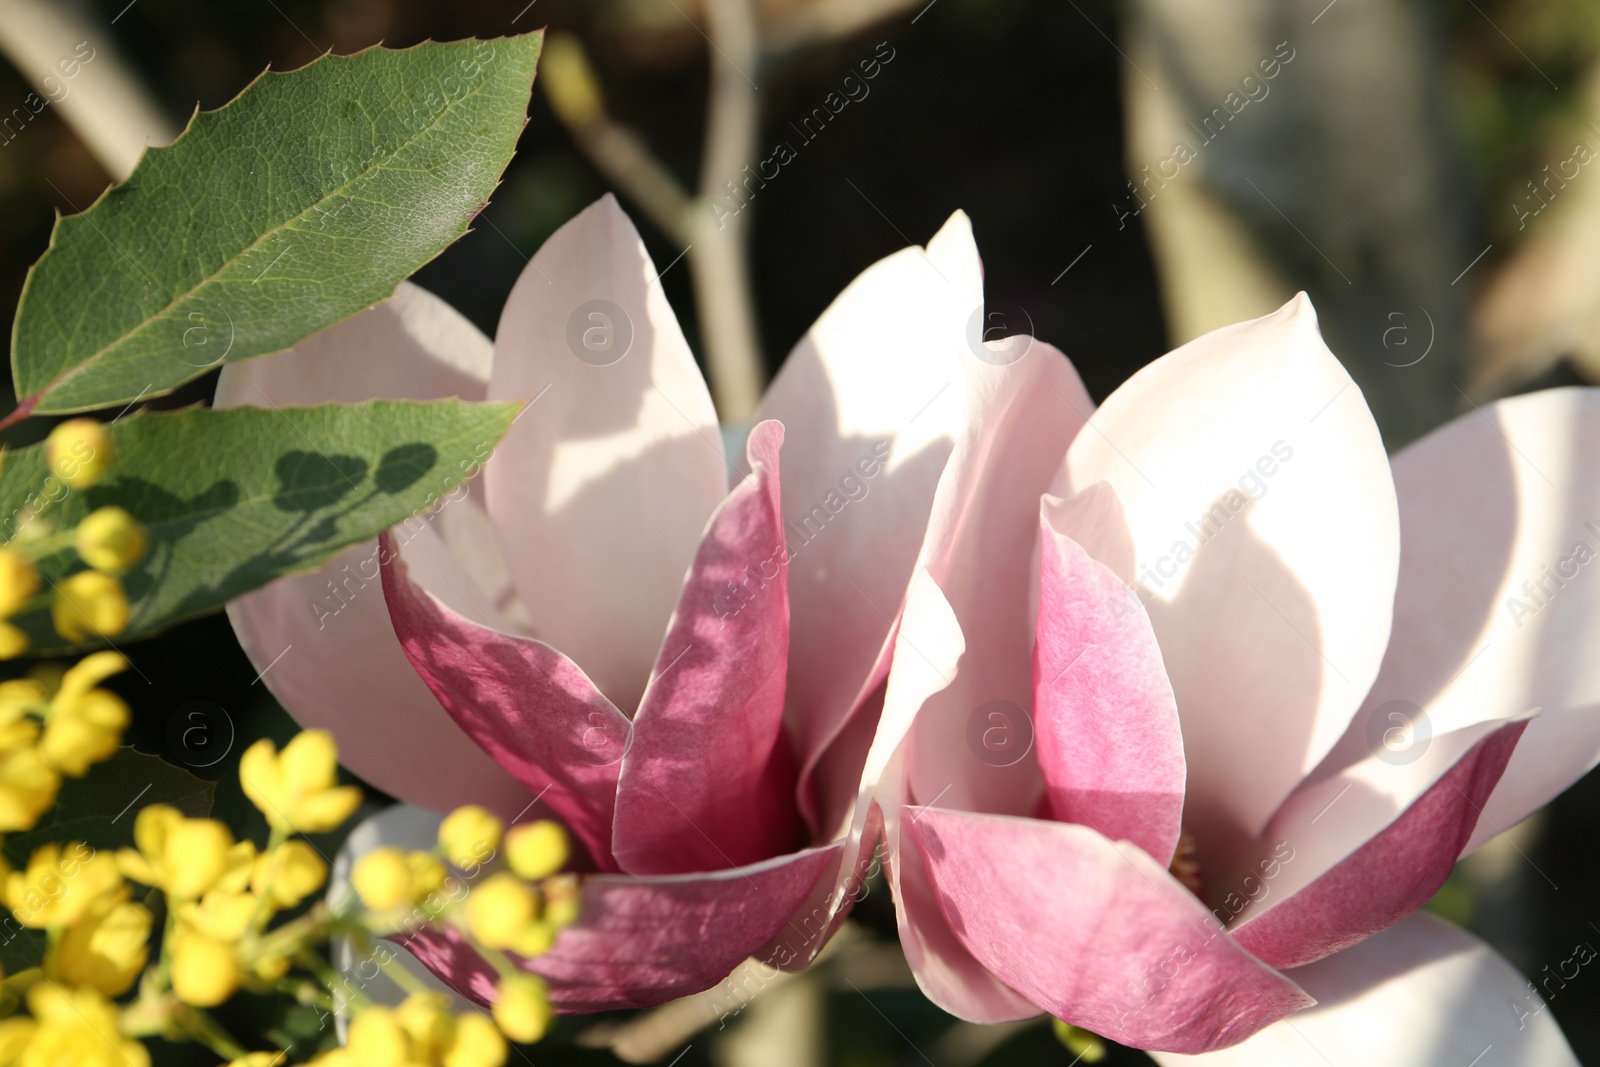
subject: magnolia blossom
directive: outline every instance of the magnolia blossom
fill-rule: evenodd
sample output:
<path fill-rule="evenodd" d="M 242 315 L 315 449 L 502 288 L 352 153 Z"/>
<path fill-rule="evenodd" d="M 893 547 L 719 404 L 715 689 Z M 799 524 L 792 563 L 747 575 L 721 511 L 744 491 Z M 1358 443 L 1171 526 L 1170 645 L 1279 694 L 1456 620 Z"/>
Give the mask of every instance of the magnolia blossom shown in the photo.
<path fill-rule="evenodd" d="M 726 453 L 706 387 L 633 226 L 609 196 L 551 236 L 515 285 L 492 345 L 443 303 L 415 287 L 280 356 L 227 367 L 218 402 L 277 405 L 396 396 L 516 399 L 527 404 L 471 489 L 450 489 L 442 470 L 439 507 L 307 576 L 286 579 L 229 606 L 237 634 L 273 692 L 302 725 L 331 729 L 351 770 L 406 802 L 436 811 L 479 802 L 510 819 L 543 815 L 562 819 L 584 850 L 582 918 L 529 966 L 549 979 L 554 1000 L 567 1011 L 650 1004 L 711 986 L 752 953 L 778 966 L 801 966 L 818 950 L 872 866 L 860 777 L 889 666 L 892 629 L 917 568 L 940 565 L 985 456 L 1026 452 L 1010 428 L 1009 409 L 1041 387 L 1083 410 L 1090 404 L 1061 354 L 1044 351 L 1017 373 L 980 340 L 979 270 L 966 218 L 958 215 L 926 249 L 906 249 L 870 267 L 827 309 L 790 356 L 764 402 L 743 456 Z M 450 935 L 414 937 L 408 946 L 459 990 L 485 999 L 493 976 L 470 948 Z M 401 809 L 360 838 L 382 844 L 386 830 L 425 838 L 433 822 Z M 1044 471 L 1081 421 L 1075 417 L 1045 435 L 1046 450 L 1020 463 Z M 975 394 L 961 376 L 971 363 L 995 386 Z"/>
<path fill-rule="evenodd" d="M 1600 665 L 1591 652 L 1600 611 L 1578 561 L 1592 558 L 1600 488 L 1587 466 L 1600 442 L 1600 391 L 1559 390 L 1511 399 L 1463 417 L 1388 460 L 1360 392 L 1322 342 L 1304 295 L 1272 315 L 1211 333 L 1155 361 L 1112 394 L 1062 450 L 1034 439 L 1025 475 L 1008 453 L 984 469 L 949 565 L 922 570 L 909 593 L 866 780 L 881 815 L 903 945 L 922 989 L 949 1012 L 983 1022 L 1048 1013 L 1127 1044 L 1227 1064 L 1468 1064 L 1492 1044 L 1498 1064 L 1576 1063 L 1534 988 L 1472 936 L 1417 912 L 1443 883 L 1458 857 L 1529 814 L 1593 766 L 1600 755 Z"/>

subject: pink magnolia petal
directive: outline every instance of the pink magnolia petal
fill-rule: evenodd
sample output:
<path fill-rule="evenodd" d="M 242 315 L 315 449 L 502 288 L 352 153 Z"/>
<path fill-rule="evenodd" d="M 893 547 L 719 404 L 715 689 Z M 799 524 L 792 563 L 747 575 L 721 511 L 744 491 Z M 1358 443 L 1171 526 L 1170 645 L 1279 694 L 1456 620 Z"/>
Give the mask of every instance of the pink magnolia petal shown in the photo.
<path fill-rule="evenodd" d="M 1226 1050 L 1195 1057 L 1156 1052 L 1154 1059 L 1165 1067 L 1277 1067 L 1300 1063 L 1334 1067 L 1575 1067 L 1579 1065 L 1550 1011 L 1534 996 L 1517 970 L 1474 936 L 1430 915 L 1420 913 L 1362 943 L 1290 974 L 1318 1003 Z"/>
<path fill-rule="evenodd" d="M 1295 984 L 1258 961 L 1233 941 L 1191 893 L 1139 848 L 1114 844 L 1086 826 L 923 808 L 909 826 L 945 915 L 965 946 L 992 971 L 1046 1012 L 1127 1045 L 1185 1052 L 1207 1051 L 1234 1043 L 1312 1002 Z"/>
<path fill-rule="evenodd" d="M 1179 841 L 1184 797 L 1185 767 L 1177 709 L 1151 625 L 1133 589 L 1052 524 L 1048 501 L 1042 516 L 1041 598 L 1034 655 L 1034 717 L 1039 765 L 1046 784 L 1045 804 L 1052 819 L 1089 825 L 1110 840 L 1129 840 L 1161 864 L 1169 864 Z"/>
<path fill-rule="evenodd" d="M 1061 495 L 1105 480 L 1117 492 L 1135 547 L 1141 584 L 1181 712 L 1189 775 L 1188 823 L 1204 853 L 1221 854 L 1259 833 L 1283 799 L 1322 759 L 1346 729 L 1377 673 L 1388 638 L 1398 563 L 1399 533 L 1394 489 L 1381 439 L 1358 389 L 1321 339 L 1310 303 L 1302 294 L 1276 313 L 1203 336 L 1145 367 L 1112 395 L 1074 441 L 1054 493 Z"/>
<path fill-rule="evenodd" d="M 926 570 L 915 573 L 895 641 L 893 665 L 888 678 L 881 718 L 862 777 L 870 802 L 865 811 L 859 809 L 851 838 L 867 851 L 871 825 L 881 819 L 888 886 L 894 903 L 902 948 L 920 989 L 937 1005 L 960 1018 L 989 1023 L 1025 1018 L 1037 1013 L 1036 1007 L 1000 980 L 969 952 L 948 923 L 928 882 L 914 838 L 905 831 L 907 803 L 915 803 L 907 773 L 908 737 L 926 703 L 949 688 L 965 649 L 964 635 L 947 600 Z"/>
<path fill-rule="evenodd" d="M 523 962 L 527 968 L 545 978 L 558 1011 L 579 1013 L 652 1006 L 710 988 L 782 930 L 809 895 L 815 883 L 837 862 L 841 846 L 836 843 L 748 866 L 714 873 L 655 876 L 584 876 L 578 923 L 559 934 L 549 954 Z M 455 930 L 425 929 L 402 943 L 451 986 L 481 1003 L 491 1000 L 495 973 Z"/>
<path fill-rule="evenodd" d="M 382 539 L 383 590 L 401 648 L 417 674 L 468 736 L 561 817 L 602 870 L 616 869 L 610 846 L 618 766 L 627 751 L 631 725 L 572 661 L 544 643 L 507 634 L 464 618 L 412 583 L 389 535 Z"/>
<path fill-rule="evenodd" d="M 409 668 L 396 641 L 379 588 L 377 542 L 370 541 L 346 550 L 314 573 L 287 577 L 229 603 L 228 614 L 241 644 L 269 690 L 302 727 L 331 729 L 339 742 L 342 761 L 365 780 L 397 797 L 437 810 L 475 802 L 510 815 L 527 803 L 528 792 L 464 735 Z M 393 298 L 315 335 L 283 354 L 224 365 L 218 384 L 215 405 L 271 407 L 387 398 L 484 397 L 491 343 L 444 301 L 409 283 L 402 283 Z M 440 509 L 403 524 L 414 555 L 431 559 L 430 574 L 451 575 L 462 592 L 437 587 L 452 602 L 471 598 L 489 610 L 515 610 L 514 603 L 494 591 L 495 574 L 504 568 L 491 544 L 487 553 L 472 535 L 484 525 L 480 501 L 457 490 Z"/>
<path fill-rule="evenodd" d="M 822 752 L 886 674 L 892 622 L 906 594 L 939 480 L 961 418 L 961 363 L 974 359 L 966 347 L 966 330 L 982 306 L 981 267 L 966 216 L 957 212 L 924 249 L 907 248 L 866 268 L 827 308 L 785 361 L 762 403 L 758 418 L 781 420 L 794 446 L 786 460 L 784 512 L 791 554 L 789 591 L 792 619 L 789 683 L 802 770 L 801 803 L 814 829 L 845 819 L 854 798 L 852 774 L 837 793 L 821 796 L 815 778 Z"/>
<path fill-rule="evenodd" d="M 508 566 L 530 614 L 534 635 L 569 654 L 619 708 L 636 708 L 683 578 L 707 519 L 727 490 L 727 476 L 712 402 L 636 230 L 609 194 L 559 229 L 540 249 L 513 289 L 499 324 L 489 398 L 533 402 L 504 438 L 486 472 L 489 508 Z"/>
<path fill-rule="evenodd" d="M 634 722 L 633 745 L 623 762 L 617 793 L 613 850 L 621 869 L 636 874 L 665 874 L 736 867 L 782 853 L 797 844 L 803 834 L 794 798 L 795 766 L 783 719 L 788 642 L 787 557 L 780 505 L 779 449 L 784 437 L 783 425 L 768 420 L 753 428 L 747 447 L 751 473 L 717 509 L 703 537 L 661 649 L 657 667 Z"/>
<path fill-rule="evenodd" d="M 1442 886 L 1468 842 L 1485 804 L 1529 724 L 1524 721 L 1505 725 L 1481 741 L 1400 816 L 1365 843 L 1298 891 L 1272 886 L 1270 877 L 1262 880 L 1268 890 L 1284 890 L 1237 924 L 1231 932 L 1239 942 L 1273 967 L 1288 968 L 1311 963 L 1389 927 L 1423 906 Z M 1322 814 L 1337 821 L 1348 814 L 1335 806 L 1342 797 L 1336 797 Z M 1294 833 L 1275 824 L 1271 832 L 1293 845 Z"/>
<path fill-rule="evenodd" d="M 1401 511 L 1403 549 L 1393 637 L 1373 693 L 1329 762 L 1338 768 L 1366 757 L 1366 727 L 1403 701 L 1438 735 L 1539 709 L 1486 808 L 1471 848 L 1516 823 L 1574 782 L 1600 758 L 1600 613 L 1595 610 L 1595 558 L 1600 555 L 1600 474 L 1593 467 L 1600 450 L 1600 390 L 1560 389 L 1507 399 L 1461 417 L 1400 452 L 1393 461 Z M 1416 795 L 1403 779 L 1392 782 L 1395 803 L 1406 804 Z"/>

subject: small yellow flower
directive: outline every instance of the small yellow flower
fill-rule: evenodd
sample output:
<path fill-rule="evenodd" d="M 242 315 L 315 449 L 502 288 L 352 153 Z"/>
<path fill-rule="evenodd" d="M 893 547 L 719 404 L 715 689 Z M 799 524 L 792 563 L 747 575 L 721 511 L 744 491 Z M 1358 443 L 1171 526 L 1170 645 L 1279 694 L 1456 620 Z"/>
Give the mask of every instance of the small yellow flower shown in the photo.
<path fill-rule="evenodd" d="M 240 774 L 243 791 L 276 829 L 307 833 L 328 832 L 343 823 L 361 802 L 361 792 L 354 786 L 337 786 L 337 750 L 331 734 L 324 730 L 307 730 L 295 736 L 279 754 L 270 739 L 257 740 L 241 757 Z"/>
<path fill-rule="evenodd" d="M 393 1011 L 383 1007 L 372 1007 L 363 1011 L 352 1020 L 348 1030 L 346 1049 L 353 1060 L 362 1065 L 403 1067 L 412 1061 L 407 1034 Z"/>
<path fill-rule="evenodd" d="M 488 861 L 499 846 L 503 830 L 503 822 L 484 808 L 476 805 L 467 805 L 456 809 L 441 822 L 438 840 L 445 857 L 450 863 L 463 870 L 469 870 Z"/>
<path fill-rule="evenodd" d="M 92 512 L 80 522 L 74 536 L 74 546 L 80 558 L 92 568 L 114 574 L 121 574 L 137 566 L 146 557 L 150 541 L 145 528 L 126 511 L 118 507 L 102 507 Z"/>
<path fill-rule="evenodd" d="M 40 583 L 39 575 L 33 564 L 13 549 L 0 547 L 0 618 L 8 617 L 19 611 L 37 593 Z"/>
<path fill-rule="evenodd" d="M 26 633 L 16 626 L 8 622 L 0 621 L 0 660 L 7 660 L 14 659 L 26 653 L 29 647 L 29 639 Z"/>
<path fill-rule="evenodd" d="M 453 1045 L 456 1033 L 456 1020 L 449 1010 L 448 998 L 438 993 L 414 993 L 407 997 L 396 1010 L 395 1017 L 408 1036 L 414 1057 L 424 1063 L 437 1063 Z"/>
<path fill-rule="evenodd" d="M 456 1021 L 453 1041 L 442 1061 L 444 1067 L 501 1067 L 506 1062 L 508 1050 L 505 1040 L 488 1016 L 475 1012 L 462 1014 Z"/>
<path fill-rule="evenodd" d="M 114 577 L 95 570 L 87 570 L 76 573 L 58 583 L 56 596 L 51 606 L 52 620 L 57 633 L 66 640 L 75 643 L 83 643 L 91 639 L 115 636 L 125 630 L 131 614 L 130 606 L 120 581 Z"/>
<path fill-rule="evenodd" d="M 553 1011 L 544 981 L 527 973 L 504 977 L 498 984 L 493 1009 L 494 1018 L 506 1036 L 520 1043 L 531 1043 L 540 1040 L 548 1029 L 553 1017 Z"/>
<path fill-rule="evenodd" d="M 24 1017 L 13 1017 L 0 1021 L 0 1063 L 9 1064 L 16 1063 L 37 1032 L 37 1024 L 32 1019 Z"/>
<path fill-rule="evenodd" d="M 215 884 L 226 870 L 233 839 L 228 827 L 216 820 L 187 818 L 175 808 L 162 804 L 152 804 L 141 810 L 135 821 L 134 834 L 137 849 L 121 849 L 117 855 L 117 865 L 127 878 L 164 889 L 174 900 L 196 900 Z"/>
<path fill-rule="evenodd" d="M 442 888 L 449 876 L 443 864 L 429 852 L 413 851 L 407 857 L 412 879 L 412 893 L 414 900 L 426 897 Z"/>
<path fill-rule="evenodd" d="M 356 864 L 352 872 L 351 880 L 364 904 L 374 911 L 384 912 L 400 907 L 412 899 L 414 889 L 411 867 L 406 854 L 398 848 L 386 846 L 367 852 Z"/>
<path fill-rule="evenodd" d="M 116 997 L 127 991 L 143 970 L 147 961 L 152 915 L 143 905 L 124 900 L 102 915 L 91 915 L 69 927 L 51 954 L 49 965 L 55 975 L 73 985 L 90 987 L 108 996 Z"/>
<path fill-rule="evenodd" d="M 118 695 L 96 686 L 110 676 L 131 666 L 125 657 L 115 651 L 102 651 L 88 656 L 63 673 L 52 699 L 40 748 L 42 755 L 56 768 L 69 776 L 82 777 L 92 764 L 107 759 L 115 752 L 130 718 L 128 706 Z M 29 683 L 43 692 L 43 686 L 30 678 Z"/>
<path fill-rule="evenodd" d="M 48 843 L 35 850 L 24 870 L 11 872 L 6 879 L 5 902 L 20 923 L 32 929 L 73 925 L 88 915 L 102 913 L 115 903 L 123 884 L 115 861 L 109 853 L 96 851 L 79 841 L 64 844 Z"/>
<path fill-rule="evenodd" d="M 547 954 L 553 945 L 557 931 L 547 923 L 533 920 L 518 935 L 514 944 L 510 946 L 511 951 L 525 958 L 533 958 Z"/>
<path fill-rule="evenodd" d="M 241 975 L 233 946 L 206 936 L 198 931 L 180 929 L 174 945 L 171 979 L 173 992 L 184 1002 L 197 1007 L 213 1007 L 226 1001 L 238 987 Z"/>
<path fill-rule="evenodd" d="M 41 814 L 54 802 L 59 786 L 59 776 L 29 744 L 38 729 L 32 722 L 19 722 L 3 730 L 5 749 L 0 755 L 0 831 L 6 832 L 31 829 Z"/>
<path fill-rule="evenodd" d="M 20 1062 L 22 1066 L 71 1064 L 75 1067 L 149 1067 L 149 1056 L 143 1045 L 118 1033 L 118 1008 L 101 994 L 89 988 L 65 989 L 58 983 L 40 982 L 30 989 L 27 996 L 28 1006 L 37 1027 Z"/>
<path fill-rule="evenodd" d="M 75 418 L 57 425 L 48 436 L 46 443 L 46 460 L 50 471 L 73 489 L 88 489 L 102 480 L 115 458 L 115 445 L 105 427 L 99 421 L 89 418 Z"/>
<path fill-rule="evenodd" d="M 560 824 L 545 820 L 511 828 L 505 839 L 507 860 L 512 870 L 524 879 L 540 880 L 559 871 L 568 861 L 570 850 L 566 833 Z"/>
<path fill-rule="evenodd" d="M 502 872 L 491 876 L 471 891 L 465 904 L 465 915 L 469 931 L 479 941 L 490 948 L 503 949 L 512 947 L 536 914 L 537 902 L 531 889 L 512 874 Z"/>
<path fill-rule="evenodd" d="M 269 853 L 262 854 L 255 862 L 251 883 L 252 890 L 257 894 L 268 893 L 272 905 L 277 908 L 290 908 L 298 906 L 304 899 L 322 887 L 327 877 L 327 866 L 315 849 L 303 840 L 290 840 Z"/>
<path fill-rule="evenodd" d="M 197 901 L 179 904 L 177 912 L 184 926 L 214 941 L 221 942 L 234 942 L 243 937 L 259 909 L 259 900 L 253 894 L 214 889 Z"/>
<path fill-rule="evenodd" d="M 543 921 L 558 931 L 571 925 L 579 916 L 581 889 L 576 876 L 568 874 L 547 879 L 542 886 L 544 902 Z"/>

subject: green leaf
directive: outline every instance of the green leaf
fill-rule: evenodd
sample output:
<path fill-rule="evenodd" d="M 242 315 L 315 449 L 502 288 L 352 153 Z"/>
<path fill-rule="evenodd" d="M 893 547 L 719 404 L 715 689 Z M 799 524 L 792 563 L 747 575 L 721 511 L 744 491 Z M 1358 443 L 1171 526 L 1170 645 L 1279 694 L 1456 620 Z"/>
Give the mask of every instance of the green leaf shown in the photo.
<path fill-rule="evenodd" d="M 18 396 L 40 414 L 82 411 L 164 394 L 215 365 L 287 349 L 307 336 L 391 295 L 397 284 L 466 232 L 508 163 L 523 126 L 542 34 L 482 41 L 430 42 L 399 52 L 376 47 L 348 57 L 326 56 L 294 72 L 264 74 L 225 108 L 197 115 L 174 145 L 148 150 L 127 182 L 106 192 L 84 213 L 58 220 L 48 250 L 29 273 L 13 332 L 12 363 Z"/>
<path fill-rule="evenodd" d="M 3 848 L 4 857 L 15 868 L 22 869 L 34 849 L 48 842 L 82 841 L 98 851 L 132 846 L 133 826 L 139 810 L 152 803 L 167 803 L 191 817 L 204 817 L 211 813 L 215 785 L 154 756 L 124 746 L 108 761 L 93 765 L 86 777 L 64 779 L 56 802 L 32 830 L 6 836 Z"/>
<path fill-rule="evenodd" d="M 149 528 L 153 548 L 147 560 L 122 578 L 134 609 L 128 637 L 143 636 L 178 621 L 219 609 L 225 602 L 285 574 L 313 569 L 332 555 L 446 499 L 485 461 L 516 415 L 519 404 L 442 401 L 385 401 L 300 408 L 197 409 L 130 416 L 110 426 L 118 456 L 104 484 L 72 494 L 45 512 L 65 531 L 96 507 L 119 505 Z M 42 445 L 9 454 L 0 486 L 0 538 L 9 535 L 46 494 L 65 491 L 59 481 L 48 491 Z M 63 647 L 42 611 L 13 618 L 43 651 Z M 52 581 L 81 566 L 68 548 L 42 562 L 40 571 Z"/>

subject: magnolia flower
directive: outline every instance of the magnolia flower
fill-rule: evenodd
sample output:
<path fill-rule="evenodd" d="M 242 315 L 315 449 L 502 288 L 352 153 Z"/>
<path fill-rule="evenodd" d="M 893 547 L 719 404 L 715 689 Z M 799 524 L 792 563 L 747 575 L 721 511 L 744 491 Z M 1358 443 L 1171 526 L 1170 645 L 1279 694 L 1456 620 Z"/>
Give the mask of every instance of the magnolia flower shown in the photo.
<path fill-rule="evenodd" d="M 270 688 L 303 726 L 330 729 L 349 768 L 376 786 L 431 812 L 477 803 L 509 819 L 557 817 L 584 851 L 580 919 L 527 967 L 540 973 L 565 1011 L 648 1004 L 709 987 L 753 953 L 778 966 L 800 966 L 818 950 L 870 869 L 874 832 L 865 819 L 860 780 L 892 652 L 891 633 L 916 567 L 944 559 L 965 516 L 935 499 L 946 482 L 981 495 L 974 466 L 992 455 L 1017 455 L 1027 477 L 1054 465 L 1076 422 L 1043 433 L 1035 456 L 1008 429 L 1010 411 L 1039 389 L 1089 404 L 1064 358 L 1039 346 L 1026 367 L 1005 369 L 1006 347 L 983 344 L 977 259 L 966 217 L 957 215 L 926 248 L 908 248 L 868 268 L 828 308 L 784 364 L 741 454 L 727 451 L 704 383 L 632 224 L 608 196 L 551 236 L 514 287 L 492 345 L 447 306 L 415 287 L 275 358 L 228 365 L 218 386 L 218 402 L 281 405 L 400 396 L 515 399 L 527 404 L 471 489 L 440 484 L 441 506 L 309 575 L 282 580 L 229 606 L 236 633 Z M 448 931 L 411 938 L 408 946 L 459 990 L 487 1000 L 493 972 Z M 364 846 L 430 847 L 438 818 L 402 806 L 357 833 Z M 969 388 L 960 365 L 973 364 L 993 387 Z M 994 551 L 1027 550 L 1022 535 Z"/>
<path fill-rule="evenodd" d="M 1204 336 L 1143 368 L 1085 421 L 1089 405 L 1041 391 L 1011 416 L 1025 450 L 994 453 L 975 470 L 951 553 L 919 570 L 907 601 L 865 779 L 882 821 L 903 946 L 921 987 L 941 1007 L 972 1021 L 1002 1021 L 1045 1012 L 1127 1044 L 1219 1064 L 1468 1064 L 1493 1044 L 1497 1064 L 1576 1063 L 1535 988 L 1472 936 L 1417 912 L 1443 883 L 1457 858 L 1523 818 L 1590 769 L 1600 756 L 1600 662 L 1592 653 L 1600 611 L 1585 568 L 1600 542 L 1600 483 L 1587 467 L 1600 445 L 1600 391 L 1563 389 L 1507 400 L 1458 419 L 1389 460 L 1361 394 L 1322 341 L 1303 295 L 1274 314 Z M 1033 349 L 1004 373 L 1056 357 Z"/>

